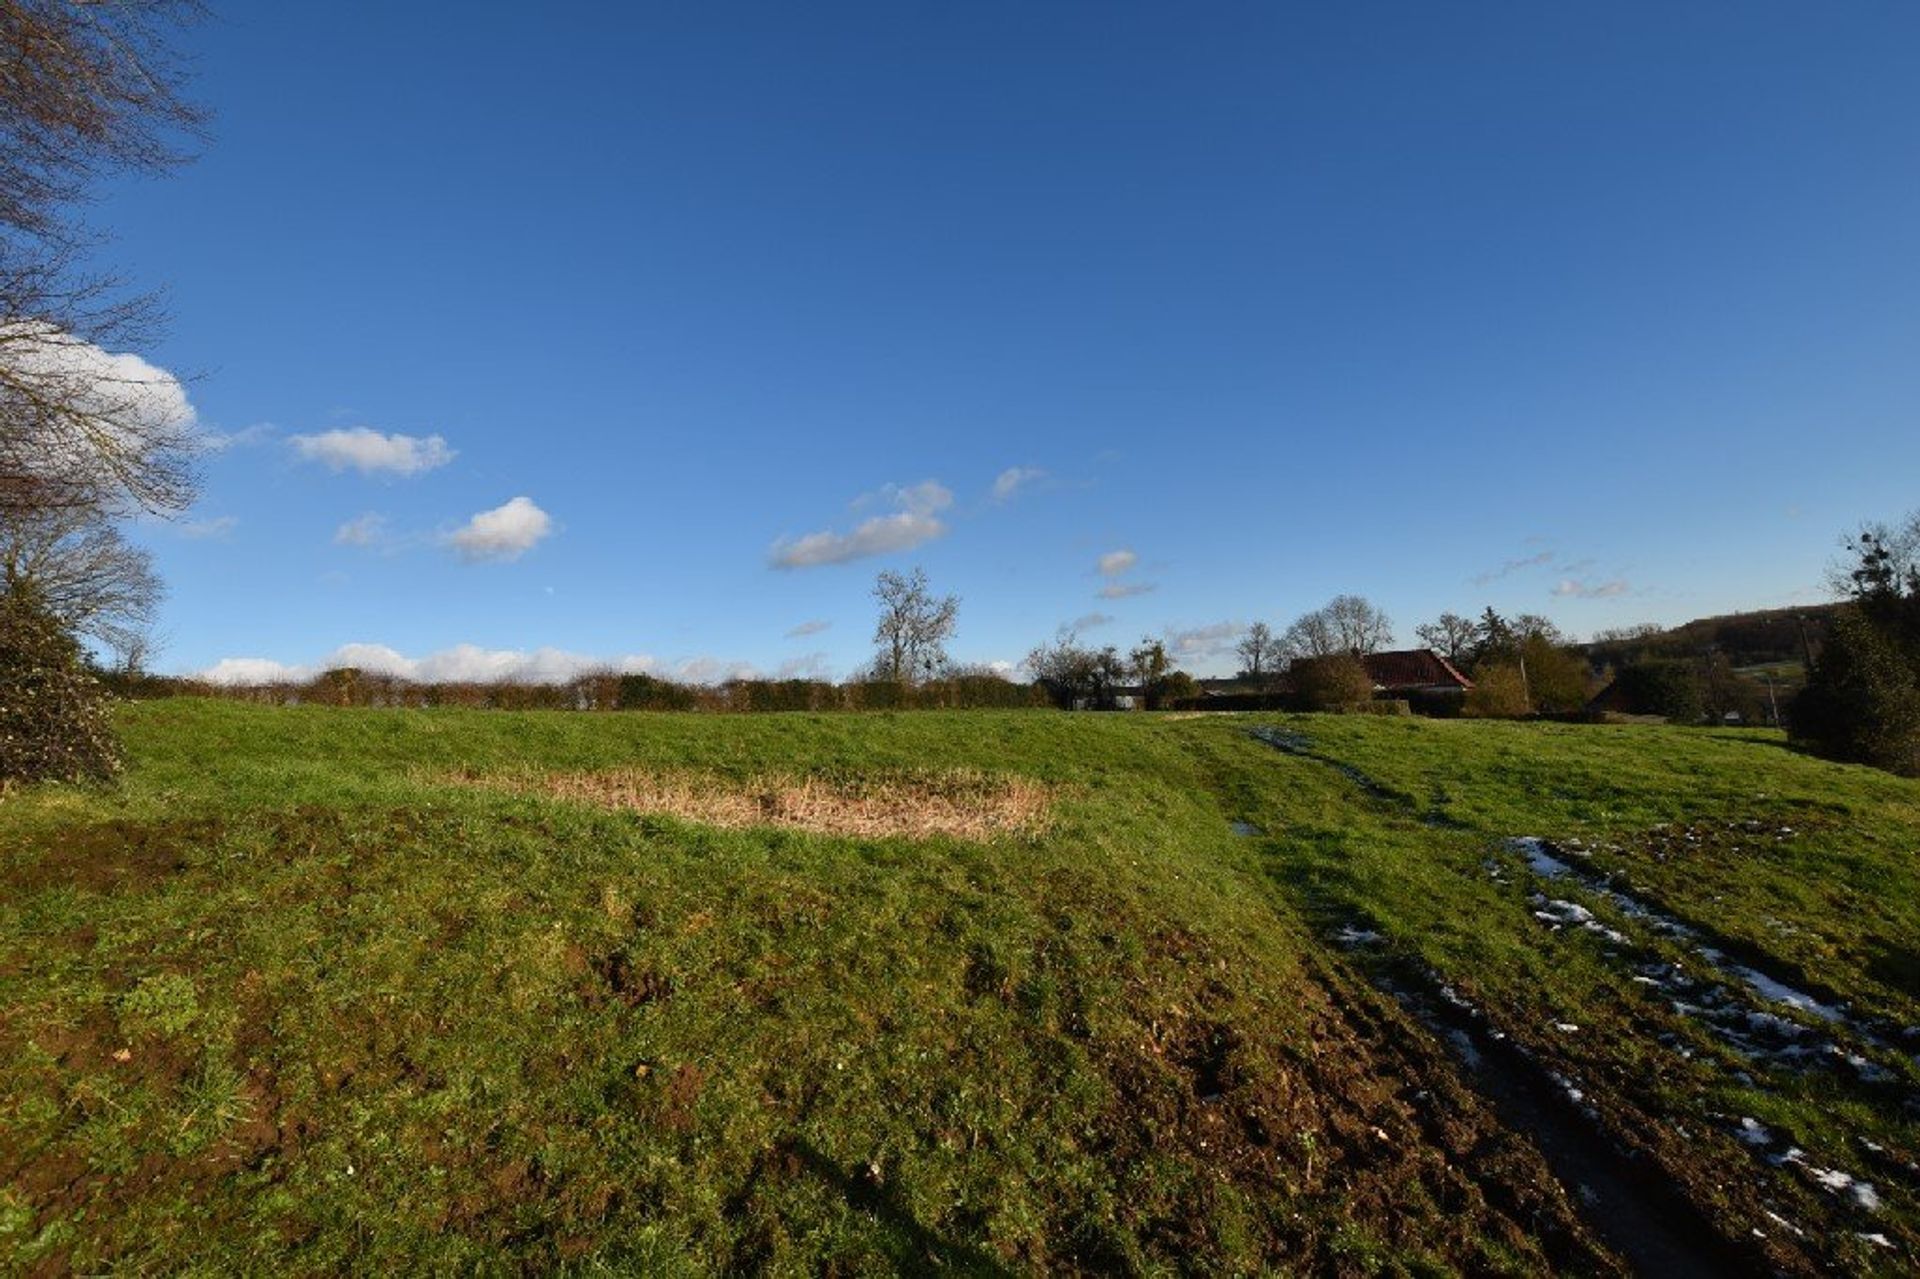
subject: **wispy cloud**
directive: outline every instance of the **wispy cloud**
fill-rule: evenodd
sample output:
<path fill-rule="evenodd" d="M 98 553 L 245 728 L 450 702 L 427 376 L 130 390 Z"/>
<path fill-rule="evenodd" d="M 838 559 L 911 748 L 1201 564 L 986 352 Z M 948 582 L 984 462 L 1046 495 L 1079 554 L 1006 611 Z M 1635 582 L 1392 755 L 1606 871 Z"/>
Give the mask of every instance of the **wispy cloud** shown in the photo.
<path fill-rule="evenodd" d="M 1165 633 L 1165 645 L 1171 657 L 1184 662 L 1198 662 L 1231 654 L 1246 627 L 1232 620 L 1188 628 L 1169 628 Z"/>
<path fill-rule="evenodd" d="M 200 448 L 211 453 L 218 453 L 262 443 L 277 434 L 277 428 L 269 423 L 259 423 L 234 432 L 205 431 L 199 436 Z"/>
<path fill-rule="evenodd" d="M 778 569 L 795 569 L 834 564 L 910 549 L 946 534 L 947 525 L 937 516 L 953 504 L 952 492 L 936 481 L 928 480 L 912 486 L 888 486 L 874 496 L 898 508 L 893 514 L 872 516 L 847 532 L 823 530 L 792 539 L 781 538 L 769 550 L 769 564 Z"/>
<path fill-rule="evenodd" d="M 1478 574 L 1471 579 L 1474 585 L 1483 586 L 1529 568 L 1542 567 L 1552 563 L 1555 558 L 1555 553 L 1549 549 L 1533 555 L 1507 560 L 1498 567 Z"/>
<path fill-rule="evenodd" d="M 513 561 L 550 535 L 552 528 L 551 517 L 526 496 L 518 496 L 496 508 L 475 514 L 464 526 L 446 536 L 445 541 L 466 561 Z"/>
<path fill-rule="evenodd" d="M 352 468 L 364 474 L 416 475 L 448 464 L 457 454 L 439 434 L 417 437 L 399 433 L 387 434 L 362 426 L 289 437 L 288 443 L 300 459 L 319 462 L 336 472 Z"/>
<path fill-rule="evenodd" d="M 239 518 L 231 514 L 194 521 L 185 522 L 174 526 L 176 532 L 183 537 L 196 540 L 217 540 L 226 538 L 239 523 Z"/>
<path fill-rule="evenodd" d="M 1096 629 L 1109 625 L 1116 620 L 1113 615 L 1096 611 L 1084 614 L 1063 625 L 1059 628 L 1062 633 L 1078 633 Z"/>
<path fill-rule="evenodd" d="M 1100 574 L 1111 577 L 1123 574 L 1135 567 L 1138 562 L 1138 554 L 1132 550 L 1123 548 L 1102 554 L 1099 558 L 1097 567 Z"/>
<path fill-rule="evenodd" d="M 358 547 L 371 547 L 379 544 L 386 539 L 387 518 L 380 513 L 368 512 L 356 518 L 339 525 L 332 540 L 335 544 Z"/>
<path fill-rule="evenodd" d="M 991 489 L 991 498 L 997 502 L 1007 502 L 1020 491 L 1046 476 L 1046 471 L 1040 468 L 1015 466 L 1002 471 L 996 478 Z"/>
<path fill-rule="evenodd" d="M 778 679 L 807 679 L 824 680 L 832 678 L 832 668 L 827 653 L 816 651 L 783 661 L 775 670 L 774 677 Z"/>
<path fill-rule="evenodd" d="M 1099 598 L 1113 600 L 1135 597 L 1149 593 L 1156 589 L 1156 583 L 1121 583 L 1117 582 L 1105 585 L 1096 593 Z"/>
<path fill-rule="evenodd" d="M 1574 579 L 1563 579 L 1557 583 L 1552 592 L 1555 597 L 1586 599 L 1603 599 L 1620 597 L 1630 593 L 1631 587 L 1626 580 L 1617 578 L 1598 583 L 1591 583 Z"/>
<path fill-rule="evenodd" d="M 820 619 L 812 619 L 803 622 L 789 629 L 785 634 L 787 638 L 800 638 L 814 635 L 828 630 L 832 625 L 831 621 Z"/>

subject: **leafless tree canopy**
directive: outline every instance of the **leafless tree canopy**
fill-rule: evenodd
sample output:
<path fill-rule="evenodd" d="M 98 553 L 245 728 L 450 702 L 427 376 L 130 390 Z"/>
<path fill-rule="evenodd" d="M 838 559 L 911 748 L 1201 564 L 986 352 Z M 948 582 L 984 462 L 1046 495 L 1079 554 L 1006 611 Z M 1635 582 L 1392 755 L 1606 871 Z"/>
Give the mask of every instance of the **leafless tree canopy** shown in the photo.
<path fill-rule="evenodd" d="M 1263 622 L 1255 622 L 1236 645 L 1235 650 L 1242 662 L 1243 677 L 1258 681 L 1273 673 L 1279 662 L 1279 644 L 1269 626 Z"/>
<path fill-rule="evenodd" d="M 879 574 L 873 594 L 882 606 L 874 637 L 877 648 L 873 671 L 878 678 L 911 682 L 936 676 L 948 665 L 944 645 L 954 632 L 959 601 L 955 596 L 936 597 L 930 592 L 924 570 L 916 568 L 909 577 L 889 570 Z"/>
<path fill-rule="evenodd" d="M 1437 620 L 1417 627 L 1415 633 L 1421 643 L 1456 664 L 1465 662 L 1473 651 L 1478 634 L 1478 626 L 1473 620 L 1451 612 L 1444 612 Z"/>
<path fill-rule="evenodd" d="M 1290 625 L 1282 640 L 1283 651 L 1291 659 L 1314 659 L 1346 654 L 1363 655 L 1375 652 L 1393 643 L 1392 624 L 1387 615 L 1365 598 L 1353 595 L 1340 595 L 1321 608 L 1302 616 Z"/>
<path fill-rule="evenodd" d="M 127 295 L 115 279 L 88 271 L 83 252 L 89 238 L 76 210 L 97 180 L 115 171 L 165 169 L 184 158 L 175 140 L 194 136 L 202 117 L 182 96 L 184 74 L 167 41 L 178 26 L 201 12 L 195 0 L 0 0 L 0 515 L 55 506 L 175 511 L 190 503 L 194 490 L 192 420 L 175 378 L 133 356 L 110 352 L 150 339 L 159 319 L 152 298 Z"/>
<path fill-rule="evenodd" d="M 193 0 L 0 0 L 0 225 L 48 241 L 72 238 L 71 210 L 97 178 L 117 170 L 165 168 L 184 158 L 173 138 L 197 131 L 203 118 L 184 98 L 185 73 L 168 42 L 178 25 L 199 17 L 203 7 Z"/>
<path fill-rule="evenodd" d="M 66 506 L 34 512 L 15 512 L 0 520 L 0 586 L 9 592 L 22 585 L 33 587 L 42 605 L 70 631 L 94 638 L 122 655 L 128 666 L 137 665 L 146 649 L 148 632 L 164 591 L 148 555 L 92 510 Z"/>

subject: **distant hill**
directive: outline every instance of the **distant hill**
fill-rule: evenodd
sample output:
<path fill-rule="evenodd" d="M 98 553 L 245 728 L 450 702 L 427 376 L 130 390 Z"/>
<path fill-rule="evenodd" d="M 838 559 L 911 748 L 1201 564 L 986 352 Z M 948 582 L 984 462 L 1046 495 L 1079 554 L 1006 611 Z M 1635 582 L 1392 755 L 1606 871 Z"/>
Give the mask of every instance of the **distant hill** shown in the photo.
<path fill-rule="evenodd" d="M 1702 658 L 1718 652 L 1733 668 L 1804 664 L 1809 647 L 1817 655 L 1838 604 L 1828 603 L 1800 607 L 1729 614 L 1692 620 L 1679 626 L 1624 635 L 1606 635 L 1579 647 L 1596 667 L 1617 666 L 1651 658 Z"/>

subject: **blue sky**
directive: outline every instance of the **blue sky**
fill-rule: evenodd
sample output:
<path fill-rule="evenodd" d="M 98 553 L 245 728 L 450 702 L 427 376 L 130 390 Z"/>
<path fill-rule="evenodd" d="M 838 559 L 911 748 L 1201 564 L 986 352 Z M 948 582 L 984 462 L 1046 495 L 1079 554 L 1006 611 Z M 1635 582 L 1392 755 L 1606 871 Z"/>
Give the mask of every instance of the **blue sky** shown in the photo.
<path fill-rule="evenodd" d="M 1238 625 L 1285 622 L 1343 590 L 1370 595 L 1410 632 L 1443 609 L 1546 612 L 1572 631 L 1809 600 L 1847 527 L 1920 506 L 1920 7 L 1743 3 L 1635 5 L 233 5 L 189 37 L 215 134 L 193 167 L 115 188 L 95 211 L 114 263 L 167 292 L 174 323 L 149 360 L 186 375 L 198 420 L 228 445 L 208 458 L 202 502 L 181 524 L 140 528 L 170 586 L 162 667 L 197 671 L 235 657 L 306 668 L 348 645 L 380 645 L 433 674 L 544 649 L 701 676 L 736 668 L 843 675 L 869 653 L 874 573 L 916 565 L 963 600 L 955 657 L 1010 662 L 1073 621 L 1096 643 L 1167 635 L 1190 670 L 1222 671 Z"/>

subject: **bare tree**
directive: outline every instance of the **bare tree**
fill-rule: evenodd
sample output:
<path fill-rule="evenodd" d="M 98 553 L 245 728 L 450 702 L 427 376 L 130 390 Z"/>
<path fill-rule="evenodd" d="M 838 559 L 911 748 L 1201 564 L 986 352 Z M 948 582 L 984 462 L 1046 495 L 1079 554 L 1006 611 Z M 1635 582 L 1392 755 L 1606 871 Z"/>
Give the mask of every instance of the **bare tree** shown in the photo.
<path fill-rule="evenodd" d="M 916 567 L 909 577 L 889 570 L 879 573 L 873 594 L 882 606 L 873 640 L 878 649 L 872 669 L 878 678 L 909 682 L 934 677 L 948 664 L 944 645 L 954 632 L 959 601 L 957 596 L 933 597 L 923 570 Z"/>
<path fill-rule="evenodd" d="M 135 357 L 109 351 L 150 337 L 159 317 L 152 298 L 125 297 L 116 280 L 86 271 L 83 250 L 92 238 L 75 211 L 96 181 L 115 172 L 164 170 L 185 158 L 176 141 L 194 135 L 202 116 L 183 98 L 184 72 L 168 41 L 176 27 L 201 13 L 196 0 L 120 0 L 110 4 L 55 0 L 0 0 L 0 510 L 44 509 L 55 506 L 176 511 L 190 503 L 194 491 L 192 419 L 176 379 Z"/>
<path fill-rule="evenodd" d="M 56 507 L 37 511 L 0 510 L 0 586 L 10 592 L 25 586 L 33 588 L 43 607 L 72 633 L 92 637 L 118 653 L 129 667 L 145 659 L 154 613 L 164 593 L 148 552 L 130 543 L 96 511 L 83 507 Z"/>
<path fill-rule="evenodd" d="M 1417 627 L 1415 633 L 1420 642 L 1456 665 L 1467 660 L 1473 651 L 1479 628 L 1473 620 L 1451 612 L 1444 612 L 1437 620 Z"/>
<path fill-rule="evenodd" d="M 1127 673 L 1127 662 L 1112 645 L 1098 650 L 1082 646 L 1071 631 L 1059 636 L 1051 646 L 1043 645 L 1033 650 L 1023 662 L 1035 681 L 1045 687 L 1057 705 L 1064 709 L 1112 709 L 1115 703 L 1115 688 Z"/>
<path fill-rule="evenodd" d="M 1343 594 L 1330 601 L 1323 609 L 1336 634 L 1340 651 L 1362 656 L 1378 651 L 1393 642 L 1392 622 L 1383 611 L 1362 596 Z"/>
<path fill-rule="evenodd" d="M 1292 660 L 1325 658 L 1344 654 L 1362 656 L 1374 652 L 1392 642 L 1392 624 L 1385 613 L 1363 597 L 1342 594 L 1319 609 L 1303 615 L 1290 625 L 1282 641 L 1282 650 Z"/>
<path fill-rule="evenodd" d="M 1255 622 L 1236 645 L 1235 650 L 1242 662 L 1241 677 L 1258 683 L 1263 682 L 1273 674 L 1278 664 L 1279 646 L 1269 626 L 1263 622 Z"/>

